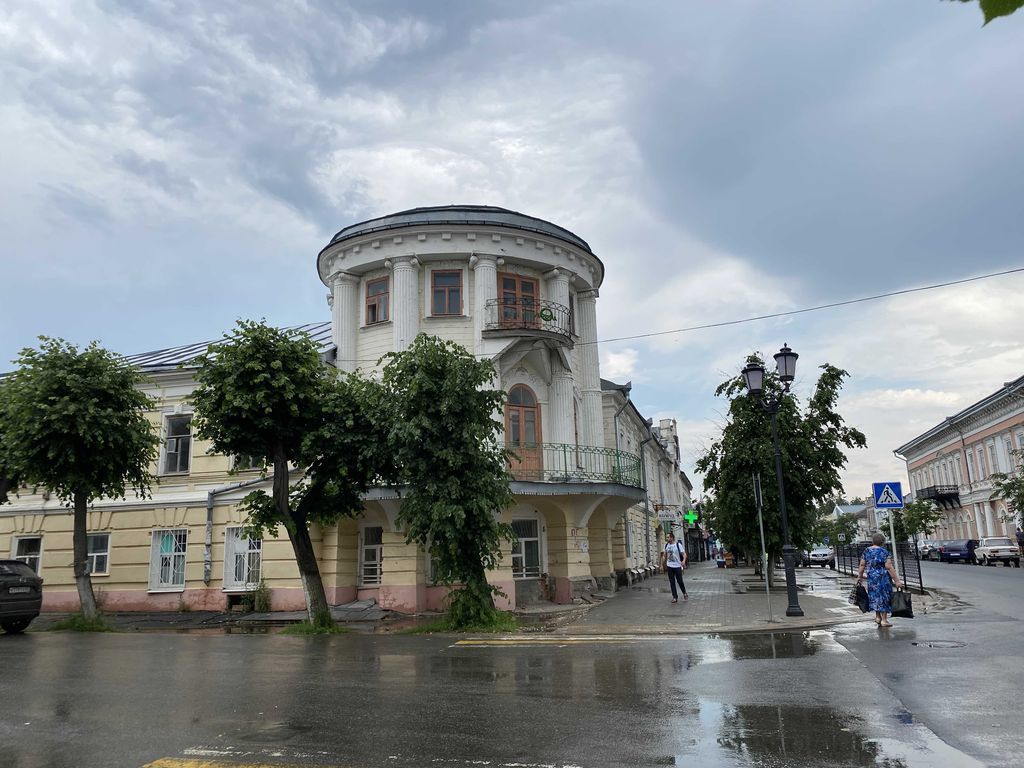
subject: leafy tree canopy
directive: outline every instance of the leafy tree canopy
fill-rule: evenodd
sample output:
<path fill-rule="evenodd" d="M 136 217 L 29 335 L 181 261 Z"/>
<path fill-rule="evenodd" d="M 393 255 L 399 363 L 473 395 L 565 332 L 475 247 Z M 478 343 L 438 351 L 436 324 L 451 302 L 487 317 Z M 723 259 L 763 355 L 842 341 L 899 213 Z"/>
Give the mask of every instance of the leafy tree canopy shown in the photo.
<path fill-rule="evenodd" d="M 993 492 L 991 498 L 995 499 L 1000 498 L 1006 500 L 1008 513 L 1006 522 L 1014 522 L 1019 526 L 1024 524 L 1024 451 L 1016 449 L 1013 453 L 1018 462 L 1016 474 L 1012 476 L 1006 473 L 993 473 Z"/>
<path fill-rule="evenodd" d="M 148 495 L 151 481 L 150 466 L 156 457 L 157 438 L 144 413 L 152 407 L 152 401 L 137 388 L 143 379 L 138 370 L 93 342 L 83 350 L 62 340 L 42 337 L 39 349 L 25 348 L 18 357 L 19 369 L 4 382 L 0 396 L 0 472 L 9 484 L 14 477 L 49 489 L 74 509 L 73 534 L 73 566 L 83 614 L 89 620 L 98 614 L 87 566 L 87 511 L 89 502 L 101 497 L 123 498 L 129 488 L 141 496 Z M 6 490 L 0 486 L 0 498 Z"/>
<path fill-rule="evenodd" d="M 302 581 L 310 621 L 320 627 L 332 624 L 318 565 L 309 533 L 309 523 L 330 524 L 362 510 L 361 495 L 389 464 L 382 454 L 386 432 L 379 421 L 380 386 L 357 375 L 340 376 L 321 360 L 318 347 L 308 335 L 273 328 L 262 322 L 240 321 L 234 331 L 198 359 L 194 394 L 196 436 L 212 441 L 213 450 L 225 454 L 261 457 L 273 471 L 273 495 L 261 489 L 250 493 L 242 503 L 252 535 L 276 534 L 278 524 L 287 528 Z M 290 483 L 290 466 L 301 468 L 295 483 Z"/>
<path fill-rule="evenodd" d="M 1024 5 L 1024 0 L 978 0 L 981 9 L 983 13 L 985 25 L 997 18 L 1010 15 L 1019 9 Z M 963 3 L 970 2 L 974 2 L 974 0 L 958 0 Z"/>
<path fill-rule="evenodd" d="M 721 383 L 715 394 L 729 399 L 729 417 L 721 436 L 697 462 L 697 469 L 705 474 L 705 487 L 715 497 L 711 509 L 714 530 L 728 543 L 748 552 L 761 548 L 752 483 L 754 473 L 760 473 L 764 505 L 764 524 L 767 549 L 773 555 L 780 553 L 783 544 L 769 415 L 756 399 L 747 395 L 742 375 Z M 818 505 L 824 500 L 843 492 L 839 474 L 847 460 L 844 449 L 866 447 L 866 438 L 859 430 L 846 426 L 835 407 L 847 372 L 827 364 L 820 367 L 821 371 L 815 390 L 803 411 L 794 395 L 783 397 L 777 417 L 790 533 L 794 545 L 801 549 L 813 544 Z M 782 392 L 782 386 L 775 372 L 768 371 L 765 378 L 765 396 L 772 397 Z M 758 356 L 751 356 L 750 361 L 762 362 Z"/>
<path fill-rule="evenodd" d="M 906 504 L 902 510 L 894 510 L 893 523 L 893 530 L 897 542 L 905 541 L 916 536 L 930 536 L 944 516 L 943 512 L 930 501 L 926 500 L 916 500 Z"/>
<path fill-rule="evenodd" d="M 124 498 L 127 488 L 146 496 L 151 484 L 150 465 L 156 458 L 157 439 L 144 413 L 152 407 L 152 401 L 136 387 L 143 381 L 138 369 L 125 365 L 121 358 L 93 343 L 83 350 L 60 339 L 42 337 L 39 349 L 25 348 L 18 357 L 19 368 L 3 386 L 3 459 L 9 472 L 17 472 L 26 483 L 42 485 L 70 504 L 78 493 L 88 502 L 101 497 Z"/>
<path fill-rule="evenodd" d="M 421 333 L 405 351 L 387 354 L 383 382 L 390 431 L 388 444 L 405 486 L 399 517 L 409 539 L 431 550 L 439 582 L 463 585 L 453 594 L 449 617 L 454 627 L 486 626 L 494 621 L 493 595 L 497 591 L 486 582 L 486 570 L 497 565 L 502 541 L 513 537 L 510 526 L 499 522 L 498 514 L 512 502 L 507 465 L 507 452 L 497 440 L 503 425 L 494 418 L 503 406 L 505 394 L 493 388 L 494 369 L 489 361 L 479 361 L 460 345 Z"/>

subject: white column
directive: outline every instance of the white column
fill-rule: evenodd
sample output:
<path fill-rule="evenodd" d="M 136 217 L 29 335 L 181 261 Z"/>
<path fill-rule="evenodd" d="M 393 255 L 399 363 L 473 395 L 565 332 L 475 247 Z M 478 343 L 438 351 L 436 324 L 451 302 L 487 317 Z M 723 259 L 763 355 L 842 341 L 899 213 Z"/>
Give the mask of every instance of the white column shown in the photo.
<path fill-rule="evenodd" d="M 577 293 L 578 316 L 577 321 L 577 331 L 579 335 L 580 369 L 577 374 L 581 392 L 581 440 L 584 445 L 596 447 L 603 446 L 605 441 L 603 429 L 598 350 L 597 343 L 596 300 L 599 294 L 597 289 L 588 289 Z"/>
<path fill-rule="evenodd" d="M 573 382 L 572 373 L 555 360 L 553 364 L 552 379 L 550 390 L 549 413 L 550 430 L 545 427 L 544 442 L 571 444 L 574 440 L 573 405 Z"/>
<path fill-rule="evenodd" d="M 569 314 L 571 310 L 569 294 L 569 274 L 563 269 L 555 268 L 544 274 L 546 281 L 545 298 L 564 307 L 563 311 L 554 313 L 560 330 L 566 333 L 570 331 L 570 323 Z"/>
<path fill-rule="evenodd" d="M 357 368 L 357 352 L 356 343 L 359 320 L 359 298 L 358 294 L 359 278 L 355 275 L 342 271 L 336 271 L 330 276 L 332 289 L 332 294 L 329 300 L 332 310 L 332 339 L 337 351 L 337 369 L 350 372 Z"/>
<path fill-rule="evenodd" d="M 991 510 L 990 504 L 979 505 L 979 511 L 976 517 L 978 528 L 979 538 L 997 535 L 995 532 L 995 524 Z"/>
<path fill-rule="evenodd" d="M 497 257 L 486 254 L 474 254 L 470 260 L 470 265 L 474 272 L 472 306 L 474 329 L 474 345 L 478 354 L 482 352 L 482 333 L 489 319 L 496 321 L 498 317 L 496 305 L 492 304 L 488 310 L 488 302 L 497 299 L 497 268 L 501 260 Z M 488 318 L 488 312 L 492 313 L 492 317 Z"/>
<path fill-rule="evenodd" d="M 391 266 L 393 270 L 391 315 L 393 326 L 393 348 L 396 352 L 405 350 L 414 340 L 419 331 L 420 311 L 418 275 L 419 262 L 412 254 L 393 259 Z"/>

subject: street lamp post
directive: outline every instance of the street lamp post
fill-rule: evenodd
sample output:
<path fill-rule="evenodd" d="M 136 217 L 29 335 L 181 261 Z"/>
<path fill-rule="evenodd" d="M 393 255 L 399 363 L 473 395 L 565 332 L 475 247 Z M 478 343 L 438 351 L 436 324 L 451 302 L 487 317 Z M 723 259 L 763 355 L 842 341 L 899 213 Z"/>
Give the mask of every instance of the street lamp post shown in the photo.
<path fill-rule="evenodd" d="M 785 344 L 774 357 L 780 380 L 783 384 L 783 390 L 771 399 L 764 397 L 764 385 L 765 369 L 760 363 L 748 363 L 742 371 L 749 395 L 755 396 L 770 416 L 772 437 L 781 516 L 783 540 L 783 553 L 788 603 L 785 615 L 798 617 L 805 615 L 798 602 L 795 572 L 796 549 L 790 541 L 783 474 L 781 449 L 778 436 L 777 415 L 784 397 L 789 393 L 791 383 L 795 376 L 795 369 L 798 355 Z M 766 581 L 768 577 L 767 571 L 765 575 Z"/>

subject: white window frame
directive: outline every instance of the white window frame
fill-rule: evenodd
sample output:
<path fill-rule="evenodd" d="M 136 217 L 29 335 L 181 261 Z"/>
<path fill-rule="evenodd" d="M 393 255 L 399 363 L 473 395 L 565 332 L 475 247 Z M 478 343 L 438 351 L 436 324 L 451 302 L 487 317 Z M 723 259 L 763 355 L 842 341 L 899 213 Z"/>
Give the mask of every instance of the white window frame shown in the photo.
<path fill-rule="evenodd" d="M 233 472 L 258 472 L 264 469 L 266 463 L 264 457 L 233 455 L 231 457 L 231 468 Z M 258 466 L 240 466 L 240 460 L 244 458 L 251 460 L 256 460 L 262 463 Z"/>
<path fill-rule="evenodd" d="M 37 561 L 36 565 L 33 569 L 37 575 L 41 574 L 44 550 L 44 537 L 40 534 L 28 534 L 26 535 L 17 535 L 12 538 L 11 555 L 11 559 L 17 560 L 32 567 L 28 559 L 33 558 Z M 39 542 L 39 554 L 34 556 L 25 555 L 19 556 L 17 553 L 19 543 L 24 540 L 31 540 L 36 538 Z"/>
<path fill-rule="evenodd" d="M 225 530 L 224 573 L 223 583 L 225 591 L 251 591 L 258 587 L 263 573 L 262 550 L 262 539 L 253 539 L 245 534 L 245 526 L 227 526 Z M 235 578 L 236 569 L 239 557 L 245 557 L 245 570 L 246 580 L 241 582 Z M 258 564 L 256 570 L 260 578 L 252 579 L 254 557 L 258 559 Z"/>
<path fill-rule="evenodd" d="M 383 545 L 384 525 L 360 525 L 358 539 L 357 580 L 358 587 L 373 588 L 378 587 L 382 584 L 383 568 Z M 381 544 L 365 544 L 365 534 L 368 529 L 381 529 Z M 366 553 L 371 550 L 375 552 L 376 558 L 375 564 L 365 558 Z M 376 564 L 376 574 L 367 578 L 367 568 Z"/>
<path fill-rule="evenodd" d="M 172 528 L 154 529 L 151 533 L 150 569 L 149 592 L 184 592 L 186 581 L 188 539 L 189 529 L 180 527 Z M 162 569 L 161 558 L 165 556 L 160 551 L 160 541 L 163 533 L 172 533 L 175 537 L 174 543 L 176 547 L 178 534 L 184 534 L 184 548 L 182 552 L 173 552 L 169 555 L 171 559 L 171 570 L 172 576 L 180 571 L 181 575 L 181 581 L 161 582 L 160 577 Z M 180 557 L 180 570 L 176 565 L 175 561 Z"/>
<path fill-rule="evenodd" d="M 999 452 L 995 440 L 986 443 L 988 457 L 990 468 L 989 474 L 1000 472 Z"/>
<path fill-rule="evenodd" d="M 520 522 L 531 522 L 537 525 L 537 537 L 518 538 L 512 545 L 511 558 L 511 567 L 514 580 L 538 579 L 543 573 L 547 572 L 546 528 L 542 519 L 536 515 L 517 515 L 512 518 L 511 523 Z M 537 574 L 526 571 L 525 556 L 522 545 L 522 541 L 538 541 L 538 559 Z M 517 560 L 520 564 L 517 569 Z"/>
<path fill-rule="evenodd" d="M 111 533 L 100 531 L 87 533 L 87 568 L 90 576 L 108 576 L 110 572 Z M 102 537 L 106 537 L 106 546 L 104 550 L 95 552 L 91 551 L 90 545 L 94 537 Z M 106 559 L 106 565 L 105 569 L 101 570 L 96 569 L 96 559 L 101 556 Z"/>
<path fill-rule="evenodd" d="M 181 476 L 188 475 L 191 470 L 191 456 L 194 443 L 192 425 L 194 417 L 190 411 L 185 413 L 170 413 L 164 414 L 162 424 L 163 438 L 161 442 L 159 476 Z M 168 435 L 170 428 L 170 419 L 185 418 L 189 418 L 187 467 L 183 470 L 179 469 L 171 471 L 167 469 L 167 463 L 169 452 L 169 440 L 179 441 L 184 436 L 170 437 Z M 181 464 L 179 446 L 176 441 L 174 453 L 179 455 L 178 466 Z"/>

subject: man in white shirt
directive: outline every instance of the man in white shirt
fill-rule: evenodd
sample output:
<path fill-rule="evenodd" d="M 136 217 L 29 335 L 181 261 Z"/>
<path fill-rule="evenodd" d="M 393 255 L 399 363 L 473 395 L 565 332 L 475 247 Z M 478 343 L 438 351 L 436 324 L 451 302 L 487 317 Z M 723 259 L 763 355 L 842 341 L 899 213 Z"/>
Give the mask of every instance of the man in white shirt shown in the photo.
<path fill-rule="evenodd" d="M 688 559 L 685 547 L 681 543 L 676 541 L 673 533 L 668 531 L 666 544 L 661 555 L 661 565 L 668 575 L 672 594 L 672 603 L 678 603 L 677 581 L 683 596 L 684 601 L 688 600 L 688 595 L 682 577 L 682 572 L 686 565 Z"/>

